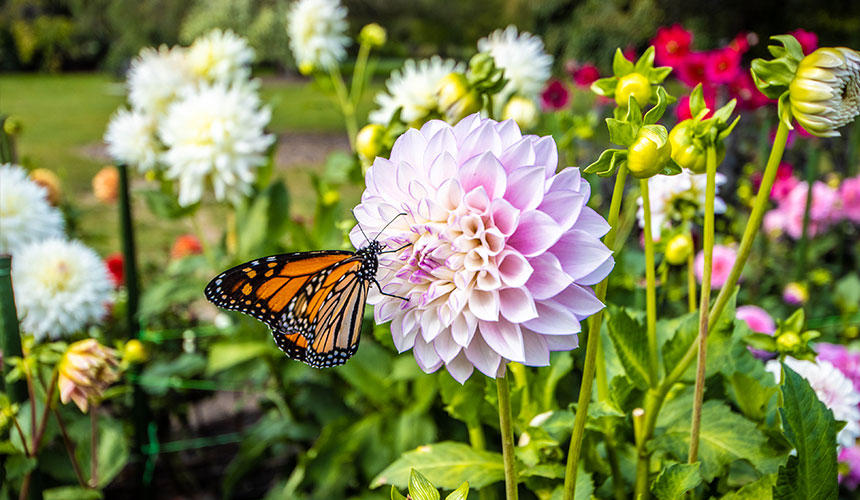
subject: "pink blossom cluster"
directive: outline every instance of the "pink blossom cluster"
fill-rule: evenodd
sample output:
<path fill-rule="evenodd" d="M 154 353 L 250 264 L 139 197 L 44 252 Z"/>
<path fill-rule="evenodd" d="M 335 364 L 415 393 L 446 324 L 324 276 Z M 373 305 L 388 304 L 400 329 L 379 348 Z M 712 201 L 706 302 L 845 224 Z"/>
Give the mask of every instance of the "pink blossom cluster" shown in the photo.
<path fill-rule="evenodd" d="M 860 224 L 860 175 L 843 180 L 838 189 L 820 181 L 813 182 L 808 235 L 813 237 L 824 232 L 833 225 L 843 221 Z M 764 220 L 765 231 L 772 235 L 786 234 L 793 239 L 799 239 L 802 235 L 804 214 L 807 200 L 808 184 L 797 179 L 791 171 L 791 167 L 785 164 L 781 165 L 771 192 L 771 197 L 778 205 L 766 214 Z"/>
<path fill-rule="evenodd" d="M 820 343 L 815 346 L 818 353 L 817 360 L 830 362 L 852 382 L 855 389 L 860 391 L 860 351 L 850 350 L 843 345 L 826 343 Z M 856 490 L 860 484 L 860 444 L 852 447 L 844 447 L 839 451 L 838 461 L 848 464 L 848 473 L 840 476 L 840 482 L 850 490 Z"/>

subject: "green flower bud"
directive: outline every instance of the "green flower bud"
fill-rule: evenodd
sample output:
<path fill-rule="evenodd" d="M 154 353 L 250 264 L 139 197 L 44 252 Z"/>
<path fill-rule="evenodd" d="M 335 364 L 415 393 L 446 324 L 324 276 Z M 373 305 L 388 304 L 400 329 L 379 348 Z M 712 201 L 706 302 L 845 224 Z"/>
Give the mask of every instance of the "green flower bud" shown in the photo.
<path fill-rule="evenodd" d="M 658 125 L 646 125 L 641 128 L 636 139 L 628 148 L 627 166 L 631 174 L 637 178 L 648 178 L 660 172 L 666 163 L 670 160 L 671 149 L 665 127 Z"/>
<path fill-rule="evenodd" d="M 669 240 L 666 247 L 665 254 L 667 262 L 672 265 L 681 265 L 685 263 L 690 255 L 693 251 L 693 242 L 691 237 L 687 234 L 678 234 Z"/>
<path fill-rule="evenodd" d="M 148 358 L 148 353 L 146 347 L 140 340 L 134 339 L 129 339 L 126 343 L 123 349 L 122 360 L 131 364 L 136 364 L 145 362 Z"/>
<path fill-rule="evenodd" d="M 307 76 L 313 73 L 315 67 L 313 63 L 306 61 L 299 63 L 298 69 L 301 74 Z"/>
<path fill-rule="evenodd" d="M 538 110 L 533 100 L 520 96 L 514 95 L 507 102 L 503 110 L 503 120 L 512 119 L 524 130 L 530 129 L 536 125 L 538 120 Z"/>
<path fill-rule="evenodd" d="M 11 136 L 17 135 L 21 133 L 22 129 L 22 123 L 20 119 L 16 116 L 8 116 L 3 123 L 3 128 L 5 133 Z"/>
<path fill-rule="evenodd" d="M 450 73 L 441 79 L 437 87 L 438 106 L 447 121 L 453 123 L 459 122 L 463 118 L 481 110 L 482 105 L 480 96 L 476 90 L 471 88 L 467 80 L 466 76 L 460 73 Z"/>
<path fill-rule="evenodd" d="M 360 44 L 372 47 L 381 47 L 387 42 L 387 32 L 382 26 L 376 23 L 371 23 L 364 26 L 361 30 L 358 36 L 358 40 Z"/>
<path fill-rule="evenodd" d="M 671 147 L 671 158 L 682 167 L 687 168 L 693 172 L 698 174 L 705 173 L 706 169 L 706 150 L 693 140 L 693 129 L 696 125 L 696 121 L 692 119 L 686 119 L 676 125 L 669 133 L 669 140 Z M 726 152 L 724 144 L 720 141 L 717 146 L 717 164 L 721 163 L 725 156 Z"/>
<path fill-rule="evenodd" d="M 639 73 L 634 72 L 619 78 L 615 93 L 616 104 L 620 107 L 627 107 L 629 98 L 632 94 L 641 108 L 646 106 L 651 98 L 652 94 L 651 84 L 646 76 Z"/>
<path fill-rule="evenodd" d="M 811 134 L 822 137 L 839 136 L 837 129 L 851 122 L 860 112 L 860 53 L 851 49 L 841 47 L 833 48 L 821 48 L 806 56 L 800 61 L 794 77 L 789 86 L 789 98 L 793 116 L 802 127 Z"/>
<path fill-rule="evenodd" d="M 781 352 L 792 352 L 798 348 L 801 345 L 802 341 L 801 337 L 795 332 L 791 331 L 787 331 L 780 334 L 776 339 L 778 350 Z"/>
<path fill-rule="evenodd" d="M 385 133 L 385 129 L 382 125 L 376 124 L 368 124 L 361 129 L 357 135 L 355 143 L 356 151 L 364 160 L 371 161 L 381 153 L 383 149 L 383 141 Z"/>

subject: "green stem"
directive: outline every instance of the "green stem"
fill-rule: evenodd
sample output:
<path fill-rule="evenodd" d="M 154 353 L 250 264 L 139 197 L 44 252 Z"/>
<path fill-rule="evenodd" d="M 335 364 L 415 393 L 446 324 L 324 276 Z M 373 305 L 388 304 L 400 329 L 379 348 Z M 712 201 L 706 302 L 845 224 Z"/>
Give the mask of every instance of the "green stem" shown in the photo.
<path fill-rule="evenodd" d="M 640 179 L 640 188 L 643 201 L 644 217 L 645 270 L 646 274 L 646 328 L 648 344 L 649 364 L 649 375 L 651 387 L 656 387 L 658 383 L 658 361 L 656 327 L 656 290 L 655 267 L 655 254 L 653 238 L 649 189 L 648 179 Z"/>
<path fill-rule="evenodd" d="M 518 496 L 517 487 L 517 478 L 514 459 L 514 441 L 512 423 L 512 416 L 509 387 L 506 374 L 496 378 L 497 385 L 501 438 L 502 437 L 503 460 L 505 479 L 506 500 L 517 500 Z"/>
<path fill-rule="evenodd" d="M 90 486 L 96 488 L 98 484 L 98 408 L 98 404 L 94 403 L 90 409 L 91 431 L 91 465 Z"/>
<path fill-rule="evenodd" d="M 801 280 L 806 276 L 806 269 L 808 260 L 809 230 L 811 209 L 813 202 L 813 185 L 816 178 L 818 162 L 818 154 L 817 141 L 811 140 L 808 143 L 808 150 L 806 168 L 806 173 L 807 193 L 804 210 L 802 224 L 802 233 L 798 245 L 796 258 L 795 275 L 796 279 Z"/>
<path fill-rule="evenodd" d="M 353 109 L 357 109 L 364 87 L 367 64 L 371 48 L 369 44 L 361 44 L 358 53 L 352 77 L 350 95 L 350 100 L 353 106 Z"/>
<path fill-rule="evenodd" d="M 23 358 L 18 320 L 11 278 L 11 255 L 0 254 L 0 349 L 7 360 L 13 357 Z M 22 403 L 28 398 L 28 391 L 25 383 L 22 379 L 11 383 L 5 383 L 7 374 L 14 368 L 9 362 L 3 364 L 3 370 L 0 374 L 0 391 L 5 391 L 9 398 L 11 403 Z"/>
<path fill-rule="evenodd" d="M 336 65 L 329 69 L 330 78 L 334 87 L 335 93 L 341 108 L 344 118 L 351 149 L 353 151 L 355 151 L 355 141 L 358 130 L 356 118 L 355 106 L 351 102 L 341 73 L 339 68 Z"/>
<path fill-rule="evenodd" d="M 715 179 L 717 163 L 715 146 L 709 146 L 706 152 L 707 177 L 706 186 L 705 214 L 703 234 L 703 240 L 704 264 L 699 311 L 698 355 L 691 426 L 691 436 L 688 463 L 693 464 L 697 461 L 706 370 L 706 354 L 708 327 L 708 311 L 710 302 L 711 280 L 713 262 L 714 228 Z"/>
<path fill-rule="evenodd" d="M 600 310 L 588 319 L 588 334 L 586 344 L 585 360 L 575 419 L 568 454 L 565 472 L 564 493 L 563 500 L 574 500 L 576 481 L 576 475 L 584 434 L 588 408 L 591 398 L 597 354 L 600 344 L 600 334 L 603 310 Z M 604 238 L 604 242 L 609 249 L 614 248 L 617 231 L 617 226 L 628 168 L 621 166 L 617 172 L 609 211 L 608 222 L 610 229 Z M 608 287 L 608 276 L 596 286 L 595 294 L 598 299 L 604 302 Z M 608 399 L 608 388 L 605 394 L 597 393 L 601 400 Z M 601 365 L 602 375 L 605 380 L 605 366 Z M 602 386 L 598 383 L 598 392 Z"/>
<path fill-rule="evenodd" d="M 48 413 L 52 405 L 54 392 L 58 381 L 58 372 L 55 367 L 50 383 L 46 389 L 46 400 L 40 420 L 39 429 L 35 432 L 33 442 L 33 456 L 36 456 L 47 425 L 48 417 Z M 44 384 L 44 379 L 41 380 Z"/>
<path fill-rule="evenodd" d="M 52 408 L 52 411 L 56 418 L 67 453 L 71 462 L 79 484 L 81 487 L 85 487 L 86 485 L 81 469 L 76 457 L 74 446 L 69 436 L 64 422 L 57 408 Z"/>
<path fill-rule="evenodd" d="M 690 313 L 696 311 L 696 296 L 697 288 L 694 268 L 695 252 L 693 248 L 690 252 L 687 258 L 687 274 L 688 296 L 688 307 Z"/>

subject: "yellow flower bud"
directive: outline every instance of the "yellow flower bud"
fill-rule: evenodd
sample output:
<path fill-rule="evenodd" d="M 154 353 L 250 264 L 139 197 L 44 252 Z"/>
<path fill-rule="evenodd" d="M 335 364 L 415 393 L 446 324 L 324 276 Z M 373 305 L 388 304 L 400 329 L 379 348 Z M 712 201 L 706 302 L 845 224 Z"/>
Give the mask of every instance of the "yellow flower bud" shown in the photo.
<path fill-rule="evenodd" d="M 641 108 L 648 103 L 652 96 L 652 90 L 651 85 L 647 77 L 639 73 L 631 73 L 619 78 L 615 93 L 615 99 L 618 106 L 625 107 L 628 105 L 629 98 L 632 94 Z"/>
<path fill-rule="evenodd" d="M 458 122 L 463 118 L 480 110 L 482 106 L 480 96 L 476 90 L 471 88 L 464 74 L 454 72 L 448 74 L 439 81 L 436 92 L 437 96 L 439 109 L 443 114 L 448 122 L 454 123 Z"/>
<path fill-rule="evenodd" d="M 148 359 L 148 353 L 144 344 L 139 339 L 129 339 L 125 345 L 123 351 L 122 360 L 132 364 L 136 364 L 144 362 Z"/>
<path fill-rule="evenodd" d="M 377 124 L 368 124 L 361 129 L 357 134 L 355 144 L 357 152 L 364 160 L 371 161 L 380 154 L 383 148 L 383 140 L 385 132 L 385 128 L 381 125 Z"/>
<path fill-rule="evenodd" d="M 687 168 L 693 172 L 698 174 L 705 173 L 706 169 L 706 151 L 693 142 L 692 138 L 693 128 L 696 123 L 693 119 L 686 119 L 677 124 L 669 133 L 669 141 L 671 145 L 671 158 L 682 167 Z M 717 164 L 721 163 L 725 156 L 726 152 L 724 144 L 720 141 L 717 146 Z"/>
<path fill-rule="evenodd" d="M 503 110 L 502 116 L 504 120 L 512 119 L 524 130 L 532 128 L 537 124 L 538 118 L 538 110 L 533 100 L 520 96 L 515 95 L 510 98 L 506 104 Z"/>
<path fill-rule="evenodd" d="M 11 135 L 16 135 L 21 133 L 22 129 L 22 122 L 18 117 L 14 116 L 8 116 L 3 122 L 3 129 L 6 134 Z"/>
<path fill-rule="evenodd" d="M 71 344 L 63 355 L 58 365 L 58 386 L 61 402 L 65 404 L 72 400 L 83 413 L 87 412 L 89 404 L 100 399 L 105 390 L 118 379 L 118 374 L 115 369 L 118 365 L 115 351 L 100 344 L 94 338 L 89 338 Z"/>
<path fill-rule="evenodd" d="M 304 61 L 298 65 L 298 69 L 301 74 L 306 76 L 312 74 L 315 68 L 312 62 Z"/>
<path fill-rule="evenodd" d="M 371 23 L 364 26 L 361 30 L 358 36 L 359 43 L 363 45 L 367 45 L 371 47 L 381 47 L 387 42 L 387 32 L 382 26 L 376 23 Z"/>
<path fill-rule="evenodd" d="M 37 168 L 30 172 L 30 178 L 37 184 L 41 186 L 47 191 L 48 197 L 48 201 L 55 206 L 59 203 L 62 193 L 61 185 L 59 177 L 52 171 L 44 168 Z"/>
<path fill-rule="evenodd" d="M 92 179 L 92 186 L 95 197 L 100 201 L 107 203 L 111 203 L 115 202 L 118 196 L 119 184 L 119 174 L 116 168 L 112 166 L 106 166 L 99 171 Z"/>
<path fill-rule="evenodd" d="M 678 234 L 670 239 L 666 247 L 665 256 L 669 264 L 676 265 L 684 264 L 693 250 L 693 242 L 691 237 L 687 234 Z"/>
<path fill-rule="evenodd" d="M 860 112 L 860 53 L 844 47 L 826 47 L 817 50 L 802 59 L 789 86 L 789 98 L 793 116 L 802 127 L 811 134 L 822 137 L 839 136 L 837 129 L 851 122 Z"/>
<path fill-rule="evenodd" d="M 778 349 L 781 352 L 790 352 L 797 348 L 801 343 L 801 339 L 799 335 L 795 332 L 787 331 L 782 333 L 778 336 L 776 340 Z"/>
<path fill-rule="evenodd" d="M 647 126 L 641 128 L 635 142 L 628 147 L 627 165 L 631 174 L 637 178 L 649 178 L 661 171 L 663 167 L 670 158 L 671 147 L 667 139 L 663 137 L 650 127 L 661 127 L 665 134 L 665 129 L 660 126 Z"/>
<path fill-rule="evenodd" d="M 340 195 L 338 191 L 334 190 L 327 190 L 322 196 L 322 204 L 325 206 L 330 206 L 336 204 L 340 199 Z"/>

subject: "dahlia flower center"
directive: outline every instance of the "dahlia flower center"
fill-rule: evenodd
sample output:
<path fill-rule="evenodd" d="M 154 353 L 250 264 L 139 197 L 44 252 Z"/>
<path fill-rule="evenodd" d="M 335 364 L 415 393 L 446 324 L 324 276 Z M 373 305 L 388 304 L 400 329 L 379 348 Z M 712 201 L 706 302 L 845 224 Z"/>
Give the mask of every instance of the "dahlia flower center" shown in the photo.
<path fill-rule="evenodd" d="M 46 289 L 53 293 L 57 293 L 65 291 L 70 288 L 71 283 L 74 276 L 74 269 L 70 262 L 59 260 L 52 264 L 44 266 L 38 277 L 39 280 Z"/>
<path fill-rule="evenodd" d="M 675 40 L 671 40 L 666 44 L 666 48 L 668 53 L 673 54 L 677 52 L 679 48 L 679 44 Z"/>

